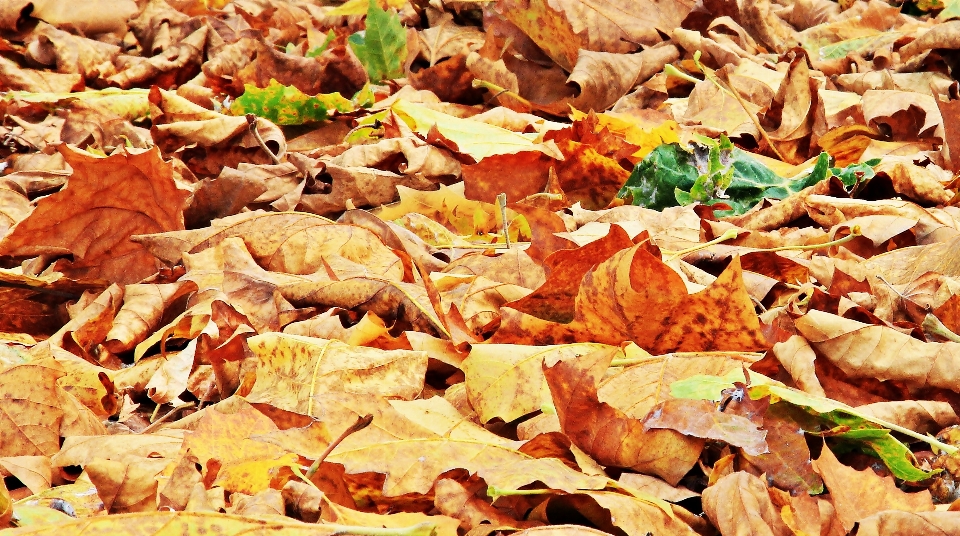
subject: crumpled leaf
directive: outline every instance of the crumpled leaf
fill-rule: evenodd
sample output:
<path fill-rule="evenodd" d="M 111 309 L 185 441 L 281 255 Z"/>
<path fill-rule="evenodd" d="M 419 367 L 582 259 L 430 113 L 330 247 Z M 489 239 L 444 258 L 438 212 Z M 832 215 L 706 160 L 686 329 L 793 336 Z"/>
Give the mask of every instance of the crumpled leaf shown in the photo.
<path fill-rule="evenodd" d="M 828 398 L 811 395 L 799 390 L 787 387 L 756 373 L 750 373 L 752 384 L 747 390 L 751 399 L 758 400 L 767 396 L 798 406 L 804 411 L 822 419 L 832 428 L 839 426 L 843 427 L 835 436 L 862 447 L 880 457 L 897 477 L 910 481 L 919 481 L 930 477 L 931 473 L 917 467 L 914 462 L 914 456 L 908 447 L 892 436 L 888 428 L 897 426 L 837 401 Z M 713 376 L 694 376 L 674 382 L 671 386 L 671 394 L 678 398 L 718 400 L 722 390 L 735 388 L 733 381 L 742 381 L 742 372 L 733 371 L 724 378 Z M 819 431 L 815 420 L 813 426 Z"/>
<path fill-rule="evenodd" d="M 67 187 L 39 202 L 37 208 L 6 235 L 0 243 L 0 254 L 24 256 L 73 254 L 74 261 L 60 261 L 60 270 L 69 277 L 107 280 L 120 283 L 135 283 L 155 273 L 158 268 L 156 259 L 142 246 L 128 240 L 132 235 L 183 230 L 183 207 L 189 193 L 178 188 L 172 176 L 172 166 L 162 160 L 159 149 L 126 153 L 103 158 L 65 145 L 59 150 L 74 170 Z"/>
<path fill-rule="evenodd" d="M 604 0 L 589 3 L 536 1 L 532 2 L 499 2 L 498 11 L 515 24 L 555 61 L 566 70 L 573 70 L 580 49 L 607 52 L 630 52 L 636 49 L 636 44 L 651 45 L 661 40 L 655 30 L 667 31 L 677 26 L 693 7 L 690 3 L 679 1 L 654 6 L 637 6 L 628 2 Z"/>
<path fill-rule="evenodd" d="M 670 430 L 646 431 L 639 420 L 629 418 L 624 413 L 610 405 L 599 401 L 596 394 L 596 385 L 612 359 L 611 351 L 598 351 L 572 359 L 562 359 L 550 368 L 544 364 L 544 372 L 563 431 L 575 444 L 602 464 L 634 469 L 642 472 L 653 473 L 674 486 L 695 462 L 705 442 Z"/>
<path fill-rule="evenodd" d="M 736 534 L 744 529 L 759 534 L 772 534 L 785 535 L 792 534 L 767 494 L 767 487 L 759 478 L 743 471 L 739 471 L 723 477 L 703 492 L 704 511 L 716 527 L 723 533 Z"/>
<path fill-rule="evenodd" d="M 719 411 L 714 403 L 709 401 L 696 401 L 673 399 L 660 404 L 642 421 L 645 429 L 672 429 L 689 436 L 718 440 L 743 448 L 747 454 L 758 455 L 770 452 L 765 439 L 766 433 L 744 417 Z"/>
<path fill-rule="evenodd" d="M 814 462 L 817 470 L 821 475 L 830 493 L 830 498 L 845 529 L 851 530 L 856 522 L 864 518 L 885 510 L 897 510 L 911 512 L 933 511 L 934 507 L 929 492 L 925 490 L 910 494 L 900 491 L 890 477 L 881 477 L 868 468 L 860 471 L 841 464 L 829 448 L 825 446 L 819 458 Z"/>
<path fill-rule="evenodd" d="M 551 341 L 555 343 L 582 340 L 612 344 L 627 340 L 654 354 L 676 351 L 732 350 L 755 351 L 766 347 L 752 303 L 743 285 L 739 259 L 734 259 L 712 284 L 696 294 L 688 294 L 682 279 L 674 270 L 652 255 L 641 245 L 616 253 L 584 276 L 576 301 L 575 319 L 568 324 L 557 324 L 502 308 L 501 326 L 493 340 L 499 342 Z M 717 312 L 717 316 L 706 316 L 706 310 Z"/>

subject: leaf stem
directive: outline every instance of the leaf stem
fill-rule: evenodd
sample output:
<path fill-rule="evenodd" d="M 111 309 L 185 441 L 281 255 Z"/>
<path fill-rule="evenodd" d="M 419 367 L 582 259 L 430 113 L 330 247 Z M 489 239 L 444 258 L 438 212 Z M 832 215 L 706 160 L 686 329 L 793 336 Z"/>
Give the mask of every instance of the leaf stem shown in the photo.
<path fill-rule="evenodd" d="M 709 356 L 713 355 L 720 356 L 729 356 L 732 354 L 759 358 L 763 356 L 764 352 L 741 352 L 719 351 L 707 351 L 705 352 L 674 352 L 670 354 L 677 357 L 692 356 Z M 643 356 L 645 357 L 625 358 L 611 360 L 611 367 L 627 366 L 644 363 L 664 356 Z"/>
<path fill-rule="evenodd" d="M 341 435 L 329 444 L 326 449 L 312 464 L 305 474 L 306 479 L 309 481 L 318 470 L 320 466 L 325 459 L 344 439 L 350 435 L 367 427 L 373 421 L 373 414 L 368 414 L 357 418 L 356 422 L 341 433 Z"/>
<path fill-rule="evenodd" d="M 783 246 L 779 247 L 762 249 L 757 251 L 767 251 L 771 252 L 784 251 L 804 251 L 822 249 L 844 244 L 851 241 L 857 237 L 862 236 L 862 232 L 859 225 L 854 225 L 851 229 L 851 234 L 839 239 L 820 244 Z"/>
<path fill-rule="evenodd" d="M 496 198 L 497 204 L 500 210 L 505 243 L 507 249 L 511 249 L 511 244 L 509 234 L 509 228 L 507 218 L 507 197 L 506 193 L 500 192 Z"/>
<path fill-rule="evenodd" d="M 669 502 L 663 500 L 635 489 L 629 486 L 622 484 L 615 480 L 611 479 L 607 484 L 614 488 L 618 489 L 641 501 L 648 503 L 659 508 L 670 517 L 675 519 L 675 515 L 672 507 Z"/>
<path fill-rule="evenodd" d="M 666 64 L 663 71 L 666 75 L 681 79 L 695 84 L 701 82 L 702 80 L 696 78 L 686 73 L 679 70 L 672 64 Z"/>
<path fill-rule="evenodd" d="M 787 161 L 769 136 L 769 135 L 760 123 L 758 117 L 747 108 L 746 104 L 736 89 L 728 80 L 721 84 L 721 79 L 716 75 L 714 71 L 701 64 L 699 60 L 701 55 L 700 51 L 696 51 L 694 55 L 694 62 L 704 75 L 708 79 L 719 88 L 734 97 L 738 102 L 745 113 L 751 120 L 771 149 L 781 161 Z"/>
<path fill-rule="evenodd" d="M 280 165 L 282 163 L 278 156 L 273 153 L 266 145 L 257 128 L 258 118 L 255 114 L 246 114 L 245 117 L 248 123 L 248 128 L 253 135 L 261 149 L 268 154 L 276 165 Z"/>
<path fill-rule="evenodd" d="M 669 262 L 677 258 L 699 250 L 704 249 L 731 239 L 735 239 L 740 233 L 735 229 L 728 229 L 719 237 L 705 243 L 699 244 L 696 246 L 673 252 L 666 250 L 661 250 L 665 253 L 670 253 L 671 255 L 665 262 Z"/>
<path fill-rule="evenodd" d="M 564 493 L 549 489 L 534 489 L 524 490 L 502 489 L 492 485 L 487 487 L 487 495 L 494 501 L 500 497 L 507 496 L 539 495 L 543 495 L 559 493 Z"/>
<path fill-rule="evenodd" d="M 956 342 L 960 343 L 960 335 L 957 334 L 944 325 L 941 320 L 932 313 L 928 313 L 924 319 L 921 326 L 925 332 L 936 335 L 952 342 Z"/>
<path fill-rule="evenodd" d="M 883 427 L 900 433 L 907 436 L 929 444 L 945 452 L 950 455 L 960 452 L 960 448 L 940 441 L 932 437 L 928 436 L 879 418 L 869 416 L 868 420 Z"/>
<path fill-rule="evenodd" d="M 188 402 L 188 403 L 175 407 L 159 418 L 151 422 L 151 424 L 139 432 L 139 434 L 147 434 L 153 432 L 165 422 L 171 419 L 172 417 L 177 411 L 185 409 L 191 408 L 196 404 L 193 402 Z M 159 409 L 159 404 L 156 409 Z"/>
<path fill-rule="evenodd" d="M 520 102 L 525 106 L 533 107 L 529 101 L 511 90 L 506 89 L 486 80 L 474 79 L 472 82 L 472 88 L 481 88 L 489 90 L 493 93 L 491 100 L 495 99 L 502 95 L 506 94 Z"/>

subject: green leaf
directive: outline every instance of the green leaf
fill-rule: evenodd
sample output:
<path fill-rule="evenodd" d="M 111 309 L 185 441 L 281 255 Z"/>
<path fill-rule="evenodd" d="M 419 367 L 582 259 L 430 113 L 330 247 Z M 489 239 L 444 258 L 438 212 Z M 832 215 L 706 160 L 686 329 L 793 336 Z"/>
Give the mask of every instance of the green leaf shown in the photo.
<path fill-rule="evenodd" d="M 945 21 L 953 19 L 960 18 L 960 3 L 956 0 L 945 0 L 944 4 L 944 9 L 937 15 L 936 20 L 941 21 Z"/>
<path fill-rule="evenodd" d="M 375 0 L 370 0 L 366 21 L 366 30 L 350 35 L 348 42 L 352 49 L 366 69 L 371 81 L 375 82 L 403 77 L 403 65 L 407 55 L 406 40 L 406 32 L 400 21 L 399 15 L 394 12 L 388 12 L 381 8 Z"/>
<path fill-rule="evenodd" d="M 858 184 L 864 184 L 874 177 L 876 174 L 873 168 L 880 163 L 881 159 L 872 159 L 862 163 L 852 164 L 844 168 L 832 168 L 831 171 L 833 175 L 838 177 L 843 183 L 847 191 L 852 191 Z"/>
<path fill-rule="evenodd" d="M 295 125 L 322 121 L 328 118 L 332 109 L 344 113 L 356 110 L 354 103 L 337 93 L 309 96 L 292 86 L 285 86 L 272 79 L 267 88 L 260 88 L 246 83 L 244 93 L 231 104 L 229 112 L 233 115 L 242 115 L 251 113 L 269 120 L 279 125 Z"/>
<path fill-rule="evenodd" d="M 629 198 L 633 204 L 659 210 L 669 207 L 699 202 L 708 205 L 723 203 L 729 205 L 733 210 L 716 211 L 718 216 L 744 213 L 764 198 L 781 199 L 835 175 L 849 185 L 848 190 L 874 176 L 873 162 L 852 165 L 845 168 L 830 168 L 830 156 L 822 152 L 810 173 L 805 176 L 791 179 L 780 177 L 748 153 L 734 147 L 723 135 L 719 142 L 703 137 L 688 150 L 676 143 L 660 145 L 638 164 L 618 194 L 619 198 Z"/>
<path fill-rule="evenodd" d="M 909 448 L 890 434 L 889 428 L 938 446 L 943 445 L 937 441 L 860 412 L 854 408 L 828 398 L 815 396 L 783 385 L 751 370 L 750 375 L 751 384 L 748 390 L 751 399 L 757 400 L 767 396 L 771 396 L 771 404 L 786 403 L 796 406 L 815 419 L 797 419 L 798 424 L 810 433 L 818 433 L 826 429 L 844 426 L 850 430 L 832 436 L 881 458 L 896 477 L 908 481 L 918 481 L 931 477 L 935 472 L 924 472 L 913 464 L 913 456 Z M 742 372 L 735 370 L 723 377 L 703 375 L 694 376 L 672 383 L 670 387 L 672 397 L 717 400 L 721 398 L 721 391 L 734 387 L 734 382 L 744 382 Z"/>
<path fill-rule="evenodd" d="M 304 56 L 310 58 L 320 56 L 327 48 L 331 42 L 335 39 L 336 35 L 332 29 L 327 33 L 324 42 L 320 45 L 308 51 Z"/>
<path fill-rule="evenodd" d="M 632 203 L 656 210 L 678 205 L 675 190 L 687 191 L 694 185 L 699 174 L 694 166 L 690 164 L 690 154 L 677 143 L 659 145 L 636 166 L 625 184 L 617 194 L 618 198 L 632 198 Z"/>

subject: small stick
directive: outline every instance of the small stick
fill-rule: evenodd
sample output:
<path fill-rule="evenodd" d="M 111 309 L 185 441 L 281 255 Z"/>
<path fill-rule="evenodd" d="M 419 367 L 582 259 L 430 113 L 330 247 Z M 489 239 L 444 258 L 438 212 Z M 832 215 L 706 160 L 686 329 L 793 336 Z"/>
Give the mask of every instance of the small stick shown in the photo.
<path fill-rule="evenodd" d="M 306 479 L 309 480 L 318 470 L 320 466 L 325 459 L 344 439 L 350 435 L 367 427 L 373 421 L 373 414 L 368 414 L 357 418 L 356 422 L 345 430 L 340 436 L 330 443 L 324 452 L 312 464 L 305 474 Z"/>
<path fill-rule="evenodd" d="M 270 156 L 274 163 L 278 165 L 282 164 L 281 160 L 267 147 L 257 128 L 258 119 L 256 115 L 252 114 L 246 114 L 245 117 L 248 123 L 248 127 L 250 131 L 254 136 L 260 147 L 264 151 Z"/>
<path fill-rule="evenodd" d="M 196 403 L 190 402 L 183 405 L 175 407 L 158 419 L 154 420 L 151 424 L 139 432 L 139 434 L 145 434 L 153 432 L 165 422 L 171 419 L 174 414 L 179 410 L 186 409 L 193 407 Z M 158 409 L 161 406 L 157 406 Z"/>
<path fill-rule="evenodd" d="M 507 218 L 506 206 L 507 204 L 507 198 L 506 193 L 501 193 L 497 195 L 497 204 L 499 207 L 501 213 L 503 230 L 507 250 L 511 248 Z"/>

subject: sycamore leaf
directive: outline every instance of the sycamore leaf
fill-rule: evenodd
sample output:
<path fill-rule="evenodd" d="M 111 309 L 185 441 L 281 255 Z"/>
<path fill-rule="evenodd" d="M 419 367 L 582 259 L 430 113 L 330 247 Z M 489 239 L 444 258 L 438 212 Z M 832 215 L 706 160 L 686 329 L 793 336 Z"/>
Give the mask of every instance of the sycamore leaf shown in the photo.
<path fill-rule="evenodd" d="M 823 478 L 830 493 L 831 500 L 845 529 L 850 531 L 856 522 L 865 517 L 886 510 L 897 510 L 913 512 L 933 511 L 934 507 L 929 491 L 925 490 L 915 493 L 907 493 L 899 489 L 891 477 L 881 477 L 869 468 L 858 471 L 840 463 L 829 448 L 824 447 L 819 458 L 815 462 L 816 468 Z"/>
<path fill-rule="evenodd" d="M 768 493 L 768 489 L 761 479 L 744 471 L 739 471 L 722 477 L 704 491 L 702 499 L 705 513 L 717 528 L 726 533 L 732 534 L 741 532 L 759 534 L 791 534 L 778 513 Z"/>
<path fill-rule="evenodd" d="M 639 420 L 630 418 L 620 410 L 598 399 L 596 390 L 598 381 L 610 363 L 613 352 L 608 349 L 571 359 L 562 359 L 551 367 L 543 364 L 543 371 L 548 383 L 562 431 L 580 448 L 604 465 L 635 469 L 642 472 L 655 474 L 674 486 L 693 465 L 704 445 L 702 440 L 670 430 L 647 430 Z"/>
<path fill-rule="evenodd" d="M 403 66 L 407 54 L 406 33 L 398 15 L 384 10 L 375 0 L 370 0 L 366 20 L 366 30 L 351 35 L 348 41 L 351 47 L 364 66 L 371 80 L 377 82 L 390 79 L 397 78 L 403 75 Z"/>
<path fill-rule="evenodd" d="M 766 432 L 759 429 L 745 417 L 719 411 L 714 403 L 707 401 L 698 401 L 674 399 L 662 403 L 649 414 L 643 421 L 645 429 L 673 429 L 690 436 L 724 441 L 729 444 L 740 447 L 748 454 L 757 455 L 769 452 L 765 438 Z"/>
<path fill-rule="evenodd" d="M 128 120 L 141 120 L 150 117 L 150 110 L 148 96 L 149 90 L 140 88 L 123 89 L 115 88 L 105 88 L 100 90 L 89 90 L 81 92 L 67 93 L 57 93 L 14 91 L 7 92 L 2 95 L 2 99 L 15 100 L 48 105 L 52 108 L 68 100 L 78 100 L 104 107 L 121 117 Z"/>
<path fill-rule="evenodd" d="M 427 362 L 425 353 L 402 350 L 388 351 L 365 347 L 354 347 L 338 341 L 278 333 L 266 333 L 248 339 L 248 344 L 261 363 L 257 370 L 257 382 L 248 396 L 250 400 L 270 403 L 277 407 L 312 415 L 313 395 L 337 388 L 355 393 L 376 393 L 386 396 L 412 399 L 422 391 Z"/>
<path fill-rule="evenodd" d="M 564 357 L 578 356 L 611 347 L 602 344 L 581 343 L 555 346 L 475 345 L 470 354 L 462 364 L 468 396 L 471 404 L 477 411 L 481 421 L 485 423 L 496 417 L 508 422 L 539 410 L 546 403 L 550 403 L 550 391 L 543 376 L 542 367 L 552 365 Z"/>
<path fill-rule="evenodd" d="M 366 445 L 352 445 L 348 448 L 338 448 L 326 459 L 345 466 L 348 473 L 376 472 L 387 474 L 382 493 L 387 496 L 428 492 L 441 474 L 452 469 L 462 468 L 483 478 L 489 485 L 504 490 L 514 490 L 538 481 L 550 488 L 571 493 L 583 489 L 603 489 L 611 482 L 607 477 L 586 475 L 570 468 L 557 458 L 535 458 L 498 444 L 487 444 L 473 440 L 462 440 L 443 438 L 425 438 L 393 441 L 383 441 Z"/>
<path fill-rule="evenodd" d="M 251 84 L 246 84 L 244 93 L 231 103 L 230 110 L 231 115 L 243 115 L 251 113 L 269 120 L 278 125 L 298 125 L 326 120 L 335 112 L 346 113 L 354 111 L 355 107 L 351 101 L 336 93 L 311 96 L 305 94 L 293 86 L 285 86 L 271 78 L 270 85 L 264 88 L 259 88 Z"/>

